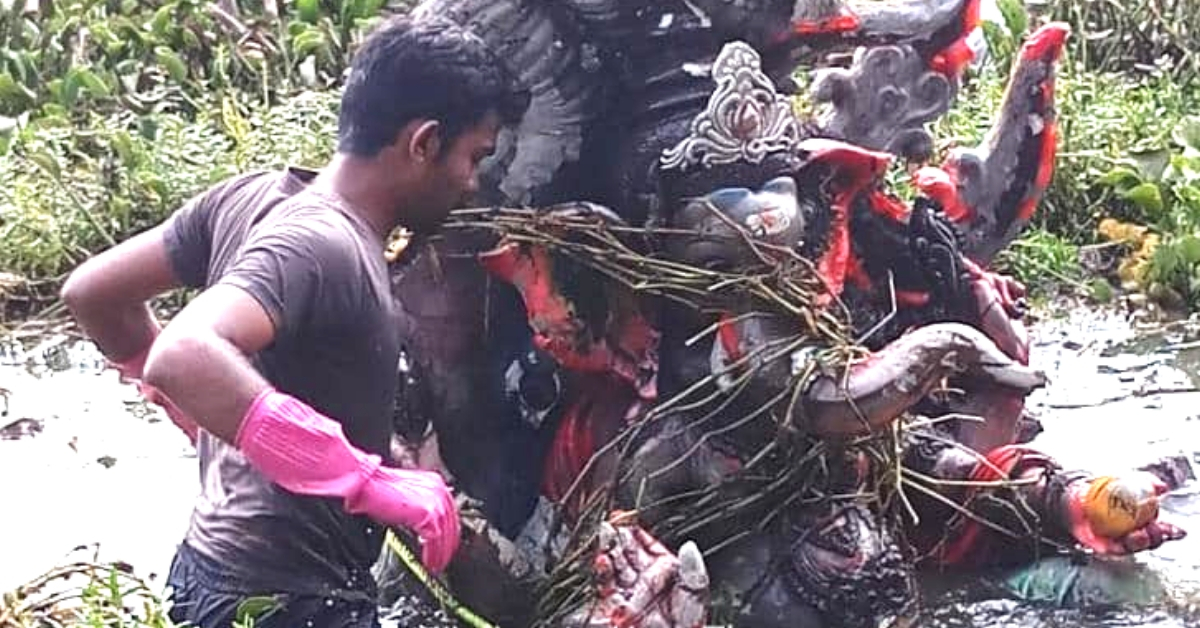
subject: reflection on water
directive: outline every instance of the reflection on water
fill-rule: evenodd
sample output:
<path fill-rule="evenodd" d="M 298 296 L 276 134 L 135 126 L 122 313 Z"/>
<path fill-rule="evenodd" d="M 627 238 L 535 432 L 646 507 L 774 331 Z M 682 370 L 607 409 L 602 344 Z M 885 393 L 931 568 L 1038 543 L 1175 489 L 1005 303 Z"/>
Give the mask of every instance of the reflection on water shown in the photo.
<path fill-rule="evenodd" d="M 1077 309 L 1064 318 L 1039 322 L 1034 328 L 1033 366 L 1044 369 L 1051 379 L 1049 386 L 1031 396 L 1029 408 L 1040 416 L 1045 430 L 1032 444 L 1057 457 L 1066 467 L 1117 473 L 1151 463 L 1166 456 L 1183 455 L 1195 465 L 1200 459 L 1200 378 L 1200 327 L 1182 324 L 1151 330 L 1139 329 L 1119 315 Z M 1160 581 L 1168 603 L 1149 608 L 1097 609 L 1087 612 L 1019 602 L 981 581 L 969 587 L 929 585 L 930 626 L 953 628 L 970 626 L 1040 628 L 1081 628 L 1094 626 L 1183 628 L 1200 625 L 1195 606 L 1200 600 L 1200 491 L 1194 481 L 1163 499 L 1162 518 L 1187 528 L 1192 534 L 1157 551 L 1122 560 L 1127 581 L 1145 577 Z"/>
<path fill-rule="evenodd" d="M 175 546 L 183 534 L 197 487 L 196 461 L 185 437 L 158 411 L 143 404 L 132 387 L 118 384 L 115 372 L 103 369 L 100 356 L 89 343 L 66 345 L 52 338 L 32 345 L 0 347 L 0 388 L 9 391 L 8 412 L 0 421 L 0 428 L 24 419 L 7 440 L 0 429 L 0 477 L 4 478 L 6 500 L 0 529 L 0 590 L 7 590 L 58 563 L 76 546 L 99 542 L 103 558 L 132 562 L 141 573 L 164 574 Z M 1067 319 L 1042 321 L 1035 328 L 1032 362 L 1049 373 L 1052 385 L 1031 397 L 1030 408 L 1041 416 L 1046 431 L 1033 442 L 1068 465 L 1102 472 L 1127 470 L 1169 455 L 1183 454 L 1195 463 L 1200 455 L 1200 382 L 1200 331 L 1185 324 L 1152 331 L 1137 330 L 1118 315 L 1076 310 Z M 1200 491 L 1193 482 L 1163 501 L 1163 516 L 1194 532 L 1189 538 L 1129 561 L 1129 568 L 1162 580 L 1173 602 L 1150 609 L 1071 611 L 1015 601 L 984 579 L 967 586 L 930 579 L 927 586 L 927 625 L 941 627 L 1034 627 L 1137 626 L 1170 628 L 1200 625 L 1188 608 L 1200 595 Z"/>
<path fill-rule="evenodd" d="M 118 384 L 115 371 L 103 369 L 103 360 L 91 344 L 64 345 L 61 338 L 53 338 L 23 346 L 6 343 L 0 351 L 0 387 L 8 391 L 8 413 L 0 419 L 0 428 L 16 423 L 32 427 L 0 432 L 0 474 L 4 488 L 0 535 L 0 590 L 7 590 L 65 561 L 65 556 L 78 546 L 100 543 L 100 559 L 123 560 L 137 566 L 141 574 L 165 574 L 176 543 L 181 539 L 199 486 L 196 462 L 189 443 L 159 412 L 144 405 L 132 386 Z"/>

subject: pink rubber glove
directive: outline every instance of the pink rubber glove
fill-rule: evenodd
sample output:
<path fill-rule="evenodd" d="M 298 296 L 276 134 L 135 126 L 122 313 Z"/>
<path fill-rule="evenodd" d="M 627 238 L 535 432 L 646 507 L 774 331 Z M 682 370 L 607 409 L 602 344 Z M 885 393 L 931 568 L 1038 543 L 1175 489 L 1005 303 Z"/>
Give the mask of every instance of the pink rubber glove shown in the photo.
<path fill-rule="evenodd" d="M 139 381 L 142 380 L 145 363 L 154 340 L 161 332 L 162 328 L 158 321 L 151 319 L 152 333 L 151 342 L 140 352 L 120 362 L 110 361 L 110 365 L 118 371 L 121 382 Z"/>
<path fill-rule="evenodd" d="M 159 406 L 176 426 L 187 435 L 194 447 L 196 443 L 199 429 L 198 425 L 178 408 L 168 397 L 152 386 L 139 381 L 138 386 L 140 392 L 146 400 Z"/>
<path fill-rule="evenodd" d="M 416 532 L 422 542 L 422 560 L 432 573 L 440 573 L 450 561 L 459 544 L 460 526 L 456 505 L 440 474 L 434 472 L 383 467 L 379 456 L 365 453 L 349 443 L 340 424 L 290 395 L 268 388 L 261 393 L 250 406 L 236 437 L 236 445 L 251 463 L 271 480 L 288 490 L 299 494 L 343 498 L 347 512 L 366 515 L 385 525 L 406 527 Z"/>
<path fill-rule="evenodd" d="M 110 362 L 110 365 L 118 371 L 120 382 L 127 383 L 141 381 L 146 360 L 151 346 L 147 346 L 145 350 L 121 362 Z"/>
<path fill-rule="evenodd" d="M 139 391 L 146 400 L 162 408 L 173 423 L 188 436 L 191 443 L 195 446 L 198 434 L 198 425 L 188 417 L 167 397 L 155 388 L 144 383 L 142 379 L 145 363 L 152 343 L 141 352 L 121 362 L 110 362 L 110 365 L 118 371 L 120 380 L 124 383 L 135 383 L 138 387 Z"/>

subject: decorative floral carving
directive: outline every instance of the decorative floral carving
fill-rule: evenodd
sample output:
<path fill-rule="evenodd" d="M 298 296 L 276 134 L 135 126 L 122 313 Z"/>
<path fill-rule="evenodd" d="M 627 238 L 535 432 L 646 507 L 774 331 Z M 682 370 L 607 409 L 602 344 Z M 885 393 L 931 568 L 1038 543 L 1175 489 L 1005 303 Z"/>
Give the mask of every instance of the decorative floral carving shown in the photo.
<path fill-rule="evenodd" d="M 760 55 L 745 42 L 735 41 L 725 45 L 711 67 L 711 75 L 717 85 L 705 109 L 692 122 L 690 135 L 675 146 L 664 151 L 660 163 L 663 169 L 683 169 L 697 165 L 705 167 L 741 161 L 759 163 L 770 153 L 792 150 L 800 139 L 800 128 L 787 97 L 779 94 L 770 80 L 762 71 Z"/>

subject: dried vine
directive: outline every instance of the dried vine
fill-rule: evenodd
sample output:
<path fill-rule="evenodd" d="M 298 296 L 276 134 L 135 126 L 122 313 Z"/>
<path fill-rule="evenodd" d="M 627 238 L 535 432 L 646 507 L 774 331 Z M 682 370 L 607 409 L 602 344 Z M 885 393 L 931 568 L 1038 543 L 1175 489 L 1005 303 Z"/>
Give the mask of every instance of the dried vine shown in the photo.
<path fill-rule="evenodd" d="M 918 475 L 901 464 L 906 445 L 905 430 L 928 426 L 928 422 L 903 416 L 888 429 L 836 444 L 810 437 L 794 420 L 802 393 L 816 375 L 848 378 L 849 366 L 867 353 L 852 340 L 850 314 L 837 298 L 821 301 L 829 289 L 812 263 L 790 248 L 764 243 L 730 221 L 729 233 L 718 234 L 651 226 L 631 227 L 598 206 L 577 202 L 541 210 L 500 208 L 459 210 L 450 217 L 446 229 L 489 232 L 504 242 L 541 247 L 637 294 L 668 300 L 707 314 L 728 313 L 732 302 L 740 315 L 783 315 L 796 322 L 793 335 L 771 340 L 650 408 L 595 453 L 561 502 L 581 504 L 569 525 L 560 511 L 559 530 L 568 540 L 561 556 L 546 555 L 553 567 L 537 593 L 536 627 L 562 626 L 567 616 L 595 601 L 589 574 L 600 523 L 618 511 L 615 488 L 631 481 L 633 452 L 644 437 L 665 420 L 684 414 L 686 427 L 702 442 L 737 442 L 751 425 L 775 435 L 737 453 L 743 463 L 740 470 L 709 486 L 668 496 L 656 503 L 638 502 L 634 513 L 669 505 L 669 512 L 655 522 L 640 522 L 670 547 L 750 513 L 757 529 L 762 531 L 795 505 L 826 505 L 865 500 L 877 514 L 898 527 L 901 516 L 917 517 L 905 490 L 938 497 L 939 479 Z M 731 272 L 693 266 L 664 257 L 662 243 L 671 237 L 735 238 L 748 247 L 757 262 Z M 807 350 L 806 362 L 777 394 L 734 409 L 755 373 L 778 360 L 790 360 L 799 350 Z M 872 472 L 859 489 L 848 492 L 831 489 L 848 455 L 865 457 Z M 741 529 L 726 538 L 710 539 L 702 551 L 709 555 L 754 531 Z M 591 477 L 603 458 L 616 459 L 617 476 L 607 479 Z M 1038 536 L 1033 522 L 1019 531 L 1001 530 L 1010 535 Z M 665 470 L 684 463 L 695 447 L 665 465 Z M 978 518 L 964 507 L 956 508 L 962 516 Z M 689 342 L 715 330 L 710 328 Z"/>

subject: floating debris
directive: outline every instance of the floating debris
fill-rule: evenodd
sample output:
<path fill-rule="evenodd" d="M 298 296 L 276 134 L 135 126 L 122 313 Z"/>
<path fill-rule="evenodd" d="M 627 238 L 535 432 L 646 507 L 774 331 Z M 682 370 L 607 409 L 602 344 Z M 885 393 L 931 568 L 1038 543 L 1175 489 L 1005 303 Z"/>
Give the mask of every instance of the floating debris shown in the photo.
<path fill-rule="evenodd" d="M 0 428 L 0 440 L 18 440 L 24 438 L 35 436 L 43 432 L 44 428 L 44 423 L 39 420 L 31 418 L 20 418 Z"/>

